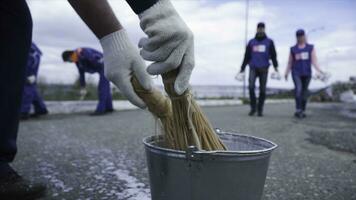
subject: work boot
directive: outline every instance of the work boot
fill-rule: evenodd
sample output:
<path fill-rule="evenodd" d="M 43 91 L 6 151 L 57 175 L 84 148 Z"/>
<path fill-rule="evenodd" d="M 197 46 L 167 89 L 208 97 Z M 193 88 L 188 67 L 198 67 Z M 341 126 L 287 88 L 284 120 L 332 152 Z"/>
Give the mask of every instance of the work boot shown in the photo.
<path fill-rule="evenodd" d="M 107 112 L 100 112 L 94 111 L 96 112 L 90 113 L 90 116 L 101 116 L 107 114 Z"/>
<path fill-rule="evenodd" d="M 304 118 L 308 117 L 307 116 L 303 110 L 301 113 L 301 117 Z"/>
<path fill-rule="evenodd" d="M 20 176 L 14 171 L 12 169 L 12 171 L 5 175 L 1 177 L 0 178 L 0 199 L 3 200 L 33 200 L 41 197 L 45 194 L 46 186 L 42 184 L 38 183 L 32 183 L 29 181 L 24 179 Z"/>
<path fill-rule="evenodd" d="M 114 109 L 107 109 L 106 111 L 107 113 L 111 113 L 115 111 Z"/>
<path fill-rule="evenodd" d="M 254 116 L 256 112 L 255 110 L 251 110 L 248 115 L 250 116 Z"/>
<path fill-rule="evenodd" d="M 41 115 L 47 115 L 49 113 L 48 110 L 42 110 L 44 111 L 37 112 L 34 114 Z"/>
<path fill-rule="evenodd" d="M 303 117 L 303 113 L 300 111 L 296 111 L 298 112 L 295 112 L 294 116 L 299 119 L 302 119 Z"/>
<path fill-rule="evenodd" d="M 46 110 L 42 110 L 44 111 L 38 111 L 32 114 L 30 114 L 30 115 L 31 118 L 35 118 L 39 117 L 43 115 L 47 115 L 48 113 L 48 111 Z"/>
<path fill-rule="evenodd" d="M 20 120 L 28 120 L 30 117 L 31 116 L 27 113 L 21 113 L 20 116 Z"/>
<path fill-rule="evenodd" d="M 263 112 L 261 111 L 259 111 L 257 115 L 259 117 L 263 117 Z"/>

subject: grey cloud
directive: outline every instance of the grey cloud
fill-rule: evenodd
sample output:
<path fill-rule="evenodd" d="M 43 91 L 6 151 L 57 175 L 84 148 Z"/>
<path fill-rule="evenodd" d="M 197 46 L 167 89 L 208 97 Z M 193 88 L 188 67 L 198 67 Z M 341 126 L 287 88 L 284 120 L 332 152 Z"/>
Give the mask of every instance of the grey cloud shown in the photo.
<path fill-rule="evenodd" d="M 197 66 L 192 78 L 192 84 L 238 84 L 232 79 L 242 61 L 244 50 L 244 1 L 231 1 L 220 3 L 216 0 L 206 0 L 204 1 L 173 1 L 182 16 L 195 33 L 196 37 L 196 48 Z M 329 7 L 319 2 L 320 6 L 318 10 L 314 11 L 310 4 L 301 4 L 287 5 L 287 3 L 273 3 L 274 1 L 253 1 L 251 5 L 249 33 L 249 37 L 253 37 L 257 21 L 265 21 L 267 25 L 267 33 L 274 39 L 277 46 L 282 72 L 287 61 L 290 46 L 295 43 L 294 33 L 296 28 L 302 27 L 310 29 L 321 24 L 325 25 L 325 30 L 310 36 L 312 42 L 316 44 L 321 62 L 325 59 L 325 53 L 329 47 L 338 46 L 342 48 L 348 45 L 353 46 L 349 52 L 336 55 L 332 65 L 348 70 L 345 66 L 355 64 L 355 58 L 351 55 L 356 49 L 355 39 L 350 41 L 339 41 L 335 38 L 343 37 L 346 29 L 356 34 L 356 25 L 354 21 L 355 15 L 350 10 L 336 9 L 332 13 L 325 9 Z M 41 1 L 31 0 L 30 4 L 34 20 L 34 39 L 44 51 L 41 73 L 49 82 L 71 82 L 77 75 L 75 69 L 66 68 L 59 56 L 62 50 L 85 46 L 101 49 L 97 39 L 69 6 L 67 1 L 61 0 Z M 130 37 L 135 44 L 144 35 L 139 26 L 137 17 L 125 3 L 121 1 L 110 1 L 115 11 L 130 34 Z M 282 83 L 271 81 L 270 85 L 279 85 Z M 306 12 L 307 16 L 299 15 L 301 11 Z M 282 86 L 291 87 L 292 83 L 290 82 Z M 336 33 L 341 36 L 331 36 Z M 339 20 L 344 21 L 341 25 Z M 342 72 L 341 77 L 345 77 Z M 338 73 L 336 69 L 334 73 Z"/>

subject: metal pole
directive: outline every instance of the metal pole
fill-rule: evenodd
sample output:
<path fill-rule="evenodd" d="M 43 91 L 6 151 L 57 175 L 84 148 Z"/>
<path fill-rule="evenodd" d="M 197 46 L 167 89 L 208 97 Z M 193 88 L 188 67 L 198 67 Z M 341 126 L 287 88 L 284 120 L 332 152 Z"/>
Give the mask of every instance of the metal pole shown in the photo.
<path fill-rule="evenodd" d="M 247 46 L 248 40 L 248 30 L 249 14 L 249 0 L 246 0 L 245 15 L 245 47 Z M 246 77 L 245 75 L 243 82 L 243 97 L 246 98 Z M 246 75 L 246 72 L 245 73 Z"/>

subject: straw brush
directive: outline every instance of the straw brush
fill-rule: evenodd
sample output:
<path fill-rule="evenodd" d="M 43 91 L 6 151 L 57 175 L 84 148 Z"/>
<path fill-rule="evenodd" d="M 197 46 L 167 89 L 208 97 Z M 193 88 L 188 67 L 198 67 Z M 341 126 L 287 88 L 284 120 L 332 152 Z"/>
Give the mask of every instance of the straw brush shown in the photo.
<path fill-rule="evenodd" d="M 168 95 L 168 97 L 155 88 L 149 91 L 145 90 L 138 82 L 137 78 L 133 77 L 131 81 L 138 96 L 143 99 L 147 106 L 149 111 L 160 121 L 163 131 L 165 147 L 177 150 L 185 150 L 190 146 L 195 146 L 200 150 L 205 150 L 209 151 L 218 150 L 226 150 L 226 148 L 215 132 L 210 123 L 192 95 L 190 89 L 188 89 L 181 95 L 177 94 L 174 89 L 174 82 L 177 76 L 178 70 L 172 71 L 162 75 L 165 90 Z"/>

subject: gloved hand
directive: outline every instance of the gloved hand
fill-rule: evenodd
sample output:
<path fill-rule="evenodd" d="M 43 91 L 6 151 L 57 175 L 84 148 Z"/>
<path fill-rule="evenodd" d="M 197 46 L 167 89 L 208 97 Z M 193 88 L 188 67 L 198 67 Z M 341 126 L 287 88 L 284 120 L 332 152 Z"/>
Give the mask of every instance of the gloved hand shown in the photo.
<path fill-rule="evenodd" d="M 133 104 L 141 108 L 145 108 L 145 103 L 139 98 L 135 92 L 131 83 L 131 78 L 134 74 L 142 86 L 147 90 L 151 90 L 152 86 L 152 82 L 150 77 L 145 69 L 145 64 L 143 60 L 140 56 L 137 48 L 131 43 L 125 30 L 123 29 L 116 32 L 110 34 L 104 37 L 100 40 L 104 53 L 104 68 L 105 76 L 117 86 L 125 97 Z"/>
<path fill-rule="evenodd" d="M 36 81 L 36 76 L 34 75 L 29 76 L 27 78 L 27 82 L 30 84 L 34 84 Z"/>
<path fill-rule="evenodd" d="M 320 71 L 318 72 L 317 72 L 313 78 L 316 80 L 321 80 L 323 82 L 327 82 L 329 79 L 331 75 L 329 74 L 331 73 L 328 73 Z"/>
<path fill-rule="evenodd" d="M 281 80 L 281 76 L 279 72 L 277 71 L 271 73 L 271 78 L 277 80 Z"/>
<path fill-rule="evenodd" d="M 323 77 L 320 79 L 324 82 L 328 82 L 331 76 L 332 75 L 328 72 L 321 72 L 323 73 Z"/>
<path fill-rule="evenodd" d="M 86 88 L 81 88 L 79 92 L 80 98 L 80 100 L 84 100 L 84 99 L 87 94 L 87 92 Z"/>
<path fill-rule="evenodd" d="M 154 75 L 162 74 L 177 68 L 180 67 L 180 70 L 175 82 L 174 87 L 177 94 L 182 94 L 189 86 L 190 77 L 195 64 L 194 61 L 194 41 L 193 34 L 178 14 L 169 0 L 159 0 L 156 4 L 139 15 L 140 25 L 143 31 L 147 34 L 148 38 L 142 38 L 139 43 L 139 47 L 142 48 L 140 54 L 146 60 L 155 62 L 149 66 L 147 70 L 149 74 Z"/>
<path fill-rule="evenodd" d="M 238 81 L 244 81 L 245 77 L 245 73 L 244 72 L 240 72 L 236 74 L 235 79 Z"/>

